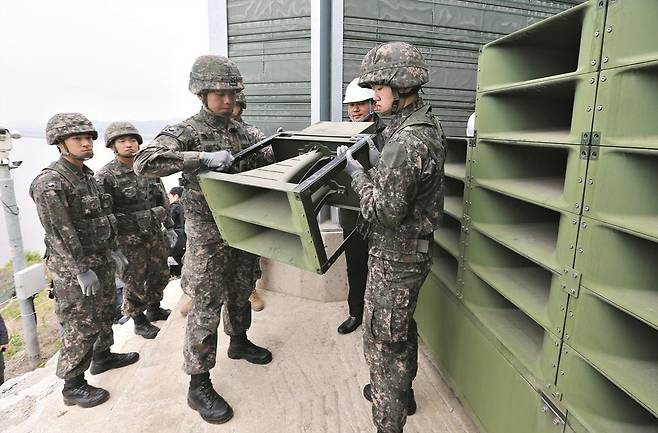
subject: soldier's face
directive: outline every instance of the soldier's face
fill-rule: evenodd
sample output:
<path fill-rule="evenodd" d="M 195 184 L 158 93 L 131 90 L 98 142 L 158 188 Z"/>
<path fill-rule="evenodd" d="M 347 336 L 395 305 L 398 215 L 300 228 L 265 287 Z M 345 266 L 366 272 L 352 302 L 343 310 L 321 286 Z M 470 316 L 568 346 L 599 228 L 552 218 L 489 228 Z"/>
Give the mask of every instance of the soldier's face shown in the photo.
<path fill-rule="evenodd" d="M 64 144 L 68 150 L 69 153 L 77 157 L 84 159 L 89 159 L 93 157 L 93 139 L 91 135 L 87 134 L 82 134 L 69 137 L 64 140 Z"/>
<path fill-rule="evenodd" d="M 372 89 L 374 92 L 374 96 L 373 98 L 375 105 L 374 111 L 387 115 L 390 114 L 393 104 L 394 99 L 392 89 L 390 86 L 382 85 L 373 85 Z"/>
<path fill-rule="evenodd" d="M 115 150 L 118 155 L 123 157 L 132 158 L 136 154 L 139 149 L 139 143 L 135 137 L 127 136 L 117 138 L 114 142 L 114 146 Z"/>
<path fill-rule="evenodd" d="M 223 115 L 230 116 L 236 103 L 236 93 L 232 90 L 219 90 L 217 91 L 212 91 L 207 94 L 207 104 L 209 110 L 218 115 Z"/>
<path fill-rule="evenodd" d="M 360 122 L 369 116 L 370 102 L 371 101 L 367 100 L 368 101 L 352 102 L 348 104 L 348 114 L 352 122 Z"/>

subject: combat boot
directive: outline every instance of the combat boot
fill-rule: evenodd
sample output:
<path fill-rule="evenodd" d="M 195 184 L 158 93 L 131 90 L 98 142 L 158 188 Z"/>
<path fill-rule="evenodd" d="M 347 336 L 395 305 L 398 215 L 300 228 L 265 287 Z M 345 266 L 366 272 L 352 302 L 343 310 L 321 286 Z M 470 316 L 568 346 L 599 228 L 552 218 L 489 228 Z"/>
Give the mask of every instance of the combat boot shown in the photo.
<path fill-rule="evenodd" d="M 251 309 L 258 312 L 264 309 L 264 302 L 260 296 L 258 294 L 254 288 L 249 298 L 250 306 L 251 304 Z"/>
<path fill-rule="evenodd" d="M 154 339 L 157 335 L 160 330 L 160 328 L 152 324 L 146 317 L 143 313 L 141 313 L 134 317 L 133 318 L 134 326 L 134 330 L 135 334 L 139 335 L 146 339 Z"/>
<path fill-rule="evenodd" d="M 63 399 L 65 405 L 70 406 L 77 405 L 84 408 L 90 408 L 99 405 L 108 400 L 110 395 L 109 392 L 104 389 L 95 387 L 87 384 L 83 374 L 74 378 L 65 380 L 64 387 L 62 391 Z"/>
<path fill-rule="evenodd" d="M 264 348 L 258 346 L 249 341 L 245 333 L 238 336 L 230 336 L 230 342 L 227 354 L 230 359 L 244 359 L 249 362 L 255 364 L 269 364 L 272 360 L 272 355 L 270 351 Z"/>
<path fill-rule="evenodd" d="M 417 406 L 413 389 L 411 387 L 408 393 L 407 410 L 407 416 L 410 416 L 416 413 L 417 409 Z M 363 396 L 367 401 L 372 402 L 372 389 L 371 384 L 366 384 L 363 389 Z"/>
<path fill-rule="evenodd" d="M 197 411 L 206 422 L 214 424 L 221 424 L 230 420 L 233 416 L 233 411 L 231 407 L 214 389 L 209 377 L 209 373 L 204 373 L 191 376 L 190 386 L 188 391 L 187 400 L 188 406 Z"/>
<path fill-rule="evenodd" d="M 90 372 L 93 375 L 99 374 L 111 369 L 117 369 L 134 363 L 138 361 L 140 355 L 136 352 L 131 352 L 122 354 L 116 353 L 111 353 L 109 349 L 99 353 L 94 353 L 93 355 Z"/>
<path fill-rule="evenodd" d="M 147 307 L 145 318 L 150 322 L 154 322 L 162 320 L 167 320 L 172 310 L 162 308 L 159 304 L 152 304 Z"/>

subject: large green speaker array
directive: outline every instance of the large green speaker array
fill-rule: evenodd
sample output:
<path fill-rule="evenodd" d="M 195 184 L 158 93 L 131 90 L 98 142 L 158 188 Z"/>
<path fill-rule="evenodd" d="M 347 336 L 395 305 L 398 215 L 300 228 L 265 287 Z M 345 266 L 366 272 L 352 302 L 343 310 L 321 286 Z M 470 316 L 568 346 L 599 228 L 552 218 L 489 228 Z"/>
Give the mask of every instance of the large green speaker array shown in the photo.
<path fill-rule="evenodd" d="M 477 140 L 464 151 L 453 151 L 455 139 L 448 143 L 450 159 L 446 165 L 446 224 L 434 235 L 438 245 L 432 274 L 421 292 L 417 314 L 421 336 L 483 432 L 658 433 L 658 25 L 658 0 L 593 0 L 484 46 L 480 57 L 476 111 Z M 451 173 L 463 173 L 463 184 L 457 183 Z M 464 186 L 463 201 L 458 203 L 460 185 Z M 453 166 L 459 156 L 464 165 Z"/>

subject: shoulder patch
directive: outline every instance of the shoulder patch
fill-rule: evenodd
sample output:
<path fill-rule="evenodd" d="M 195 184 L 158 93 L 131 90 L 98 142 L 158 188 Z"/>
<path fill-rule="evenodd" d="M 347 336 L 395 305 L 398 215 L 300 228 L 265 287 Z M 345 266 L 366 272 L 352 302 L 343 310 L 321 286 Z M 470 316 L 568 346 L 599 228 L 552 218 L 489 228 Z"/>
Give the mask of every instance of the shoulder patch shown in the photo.
<path fill-rule="evenodd" d="M 171 125 L 165 126 L 165 127 L 156 137 L 161 135 L 165 135 L 170 136 L 176 138 L 178 138 L 185 133 L 186 129 L 187 129 L 185 125 L 182 125 L 178 124 L 176 125 Z"/>
<path fill-rule="evenodd" d="M 47 180 L 42 188 L 46 191 L 51 190 L 55 191 L 62 190 L 62 185 L 61 181 L 57 180 Z"/>

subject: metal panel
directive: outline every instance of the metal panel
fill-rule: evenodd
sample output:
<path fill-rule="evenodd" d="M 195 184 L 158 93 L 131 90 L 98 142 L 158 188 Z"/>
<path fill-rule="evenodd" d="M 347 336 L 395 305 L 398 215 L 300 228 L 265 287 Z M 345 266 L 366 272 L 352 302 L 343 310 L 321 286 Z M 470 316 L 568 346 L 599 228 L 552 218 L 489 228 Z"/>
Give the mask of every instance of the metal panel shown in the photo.
<path fill-rule="evenodd" d="M 610 68 L 649 61 L 658 60 L 658 29 L 656 25 L 658 18 L 658 3 L 654 0 L 609 0 L 605 34 L 605 44 L 603 52 L 603 68 Z"/>
<path fill-rule="evenodd" d="M 431 81 L 424 87 L 424 98 L 430 102 L 441 119 L 448 135 L 463 135 L 467 119 L 474 110 L 474 97 L 478 51 L 482 45 L 507 34 L 516 31 L 575 5 L 582 1 L 498 1 L 428 0 L 344 0 L 345 9 L 344 30 L 344 86 L 359 74 L 359 65 L 366 52 L 376 44 L 396 40 L 408 41 L 419 47 L 431 67 Z"/>
<path fill-rule="evenodd" d="M 658 240 L 644 237 L 598 221 L 583 217 L 582 221 L 575 267 L 582 275 L 582 285 L 628 313 L 646 322 L 654 327 L 658 327 L 658 265 Z"/>
<path fill-rule="evenodd" d="M 593 367 L 572 348 L 564 343 L 561 359 L 557 385 L 563 396 L 561 403 L 568 409 L 567 423 L 572 426 L 575 432 L 600 433 L 658 433 L 658 419 L 615 385 Z"/>
<path fill-rule="evenodd" d="M 547 397 L 537 393 L 499 351 L 491 339 L 486 336 L 476 319 L 443 284 L 430 274 L 421 290 L 415 316 L 419 329 L 419 334 L 449 382 L 482 432 L 493 433 L 562 433 L 564 428 L 563 417 L 558 408 Z"/>
<path fill-rule="evenodd" d="M 513 197 L 553 209 L 580 213 L 587 164 L 587 160 L 581 159 L 580 150 L 577 146 L 561 145 L 543 145 L 528 143 L 488 141 L 480 138 L 477 145 L 477 161 L 473 165 L 471 174 L 476 185 Z"/>
<path fill-rule="evenodd" d="M 541 207 L 512 198 L 483 188 L 476 187 L 471 190 L 469 198 L 470 206 L 470 230 L 474 229 L 543 267 L 554 272 L 563 272 L 564 267 L 569 267 L 573 265 L 574 248 L 578 232 L 579 216 L 562 211 L 557 211 Z"/>
<path fill-rule="evenodd" d="M 310 33 L 311 23 L 310 19 L 311 5 L 310 0 L 271 1 L 259 0 L 228 0 L 228 35 L 229 55 L 238 65 L 245 80 L 248 108 L 245 113 L 245 119 L 261 128 L 267 134 L 271 134 L 279 127 L 289 130 L 300 130 L 309 125 L 311 112 L 310 95 L 311 37 Z"/>
<path fill-rule="evenodd" d="M 631 396 L 656 416 L 658 416 L 658 328 L 654 328 L 610 304 L 587 289 L 583 289 L 577 298 L 570 303 L 564 339 L 612 382 Z"/>
<path fill-rule="evenodd" d="M 600 140 L 602 145 L 658 149 L 658 122 L 654 121 L 658 109 L 658 99 L 657 95 L 658 83 L 658 61 L 644 63 L 602 71 L 600 75 L 594 122 L 594 131 L 599 131 L 601 135 Z"/>
<path fill-rule="evenodd" d="M 528 81 L 566 74 L 578 74 L 598 71 L 603 36 L 601 36 L 605 19 L 605 5 L 590 1 L 536 24 L 490 43 L 483 47 L 479 62 L 477 91 L 485 91 L 517 84 Z"/>
<path fill-rule="evenodd" d="M 649 150 L 625 148 L 601 147 L 596 150 L 598 154 L 598 159 L 590 161 L 587 176 L 584 205 L 584 215 L 608 223 L 655 238 L 658 243 L 658 200 L 650 198 L 655 197 L 658 184 L 658 150 Z"/>
<path fill-rule="evenodd" d="M 478 93 L 476 102 L 478 139 L 495 139 L 499 140 L 572 144 L 581 144 L 583 132 L 590 132 L 596 92 L 597 73 L 588 73 L 579 75 L 534 81 L 530 84 L 525 84 L 487 92 Z"/>

